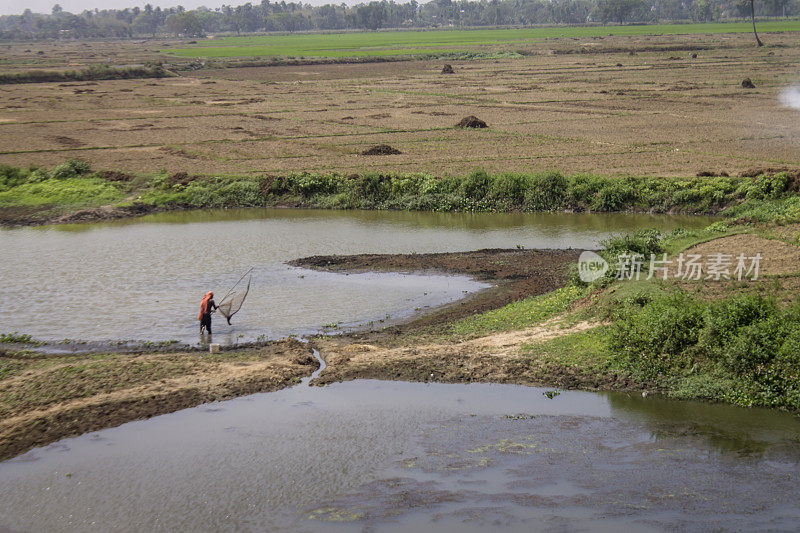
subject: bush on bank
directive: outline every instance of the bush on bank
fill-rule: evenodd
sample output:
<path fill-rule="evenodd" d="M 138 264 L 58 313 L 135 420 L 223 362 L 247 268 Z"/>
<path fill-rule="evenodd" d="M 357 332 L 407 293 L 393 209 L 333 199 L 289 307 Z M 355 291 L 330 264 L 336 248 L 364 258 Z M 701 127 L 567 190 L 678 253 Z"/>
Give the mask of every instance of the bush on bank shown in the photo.
<path fill-rule="evenodd" d="M 644 380 L 659 383 L 679 397 L 722 401 L 744 406 L 775 407 L 800 412 L 800 302 L 784 309 L 775 300 L 758 294 L 745 293 L 713 302 L 704 302 L 679 290 L 656 296 L 643 294 L 630 297 L 614 315 L 608 339 L 609 347 L 619 365 Z"/>

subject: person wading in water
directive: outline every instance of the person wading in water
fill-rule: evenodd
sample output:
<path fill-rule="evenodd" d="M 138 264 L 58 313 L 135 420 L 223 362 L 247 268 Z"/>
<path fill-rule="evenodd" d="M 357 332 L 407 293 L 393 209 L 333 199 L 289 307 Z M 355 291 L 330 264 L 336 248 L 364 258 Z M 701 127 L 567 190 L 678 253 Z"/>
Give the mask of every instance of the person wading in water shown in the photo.
<path fill-rule="evenodd" d="M 198 317 L 200 321 L 200 332 L 202 335 L 204 328 L 208 332 L 209 336 L 212 333 L 211 328 L 211 311 L 218 308 L 213 299 L 213 292 L 209 291 L 203 298 L 201 302 L 200 311 Z"/>

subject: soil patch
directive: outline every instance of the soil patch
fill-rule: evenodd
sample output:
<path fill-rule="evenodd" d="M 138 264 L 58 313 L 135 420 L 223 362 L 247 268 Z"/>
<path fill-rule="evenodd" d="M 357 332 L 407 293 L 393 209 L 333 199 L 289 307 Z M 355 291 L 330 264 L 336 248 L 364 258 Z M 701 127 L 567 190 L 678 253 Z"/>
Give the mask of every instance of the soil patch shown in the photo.
<path fill-rule="evenodd" d="M 594 373 L 523 355 L 519 352 L 521 344 L 541 342 L 565 335 L 587 330 L 598 325 L 584 322 L 569 328 L 562 328 L 552 322 L 522 331 L 496 334 L 460 342 L 389 347 L 353 339 L 320 338 L 313 343 L 329 366 L 312 384 L 321 385 L 354 379 L 374 379 L 453 383 L 483 382 L 557 386 L 563 388 L 630 390 L 641 386 L 628 378 L 614 373 Z"/>
<path fill-rule="evenodd" d="M 742 234 L 717 239 L 697 245 L 685 251 L 683 255 L 694 254 L 700 254 L 704 263 L 720 254 L 724 257 L 730 256 L 730 266 L 731 276 L 737 264 L 737 257 L 742 254 L 747 258 L 760 254 L 761 258 L 759 265 L 759 276 L 766 275 L 779 275 L 792 274 L 800 272 L 800 247 L 777 240 L 764 238 L 753 234 Z M 748 259 L 745 265 L 749 267 L 751 261 Z"/>
<path fill-rule="evenodd" d="M 470 115 L 462 119 L 455 127 L 462 128 L 474 128 L 476 129 L 487 128 L 488 126 L 486 122 L 474 116 Z"/>
<path fill-rule="evenodd" d="M 398 155 L 403 153 L 401 151 L 389 145 L 383 144 L 375 145 L 363 151 L 361 155 Z"/>

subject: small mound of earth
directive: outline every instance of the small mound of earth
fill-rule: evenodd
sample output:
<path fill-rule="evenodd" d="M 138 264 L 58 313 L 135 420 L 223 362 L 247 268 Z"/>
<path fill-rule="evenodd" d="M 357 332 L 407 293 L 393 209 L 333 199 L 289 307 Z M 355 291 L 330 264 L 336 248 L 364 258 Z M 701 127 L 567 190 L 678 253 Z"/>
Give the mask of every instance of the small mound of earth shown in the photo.
<path fill-rule="evenodd" d="M 453 68 L 450 64 L 445 64 L 441 72 L 443 74 L 454 74 L 455 72 Z"/>
<path fill-rule="evenodd" d="M 460 128 L 488 128 L 487 124 L 482 120 L 474 116 L 467 116 L 460 121 L 456 126 Z"/>
<path fill-rule="evenodd" d="M 746 78 L 742 81 L 741 86 L 744 88 L 755 88 L 755 86 L 751 80 L 750 78 Z"/>
<path fill-rule="evenodd" d="M 128 182 L 132 180 L 133 176 L 129 174 L 123 172 L 115 171 L 109 171 L 105 170 L 98 173 L 101 178 L 107 181 L 122 182 Z"/>
<path fill-rule="evenodd" d="M 729 177 L 729 174 L 725 171 L 721 171 L 719 172 L 706 170 L 702 170 L 697 172 L 696 177 Z"/>
<path fill-rule="evenodd" d="M 373 146 L 363 151 L 361 155 L 395 155 L 402 154 L 402 152 L 395 148 L 389 145 L 383 144 Z"/>

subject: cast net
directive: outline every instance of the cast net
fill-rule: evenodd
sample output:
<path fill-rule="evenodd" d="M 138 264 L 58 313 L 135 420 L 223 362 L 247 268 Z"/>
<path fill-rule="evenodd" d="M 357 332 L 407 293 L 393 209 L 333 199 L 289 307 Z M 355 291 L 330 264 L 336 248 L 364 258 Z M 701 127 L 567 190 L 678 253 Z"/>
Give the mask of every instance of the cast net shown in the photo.
<path fill-rule="evenodd" d="M 251 279 L 252 267 L 240 278 L 217 305 L 217 309 L 227 320 L 229 325 L 232 316 L 240 310 L 244 302 L 249 291 Z"/>

